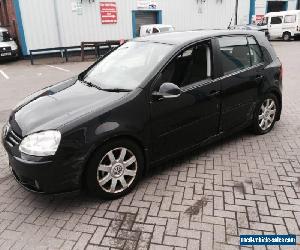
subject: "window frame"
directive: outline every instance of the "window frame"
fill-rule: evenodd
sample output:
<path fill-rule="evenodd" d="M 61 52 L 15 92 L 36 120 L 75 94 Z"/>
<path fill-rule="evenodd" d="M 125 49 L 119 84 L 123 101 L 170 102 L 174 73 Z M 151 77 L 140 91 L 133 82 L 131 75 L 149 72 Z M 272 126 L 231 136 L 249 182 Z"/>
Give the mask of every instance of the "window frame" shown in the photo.
<path fill-rule="evenodd" d="M 192 47 L 194 47 L 202 43 L 208 42 L 210 45 L 210 56 L 211 72 L 211 76 L 206 79 L 181 87 L 180 87 L 183 92 L 185 92 L 198 86 L 205 85 L 210 82 L 212 82 L 215 78 L 217 74 L 216 73 L 216 68 L 217 68 L 214 63 L 215 59 L 215 55 L 216 45 L 214 39 L 214 37 L 209 37 L 211 38 L 206 38 L 202 40 L 196 41 L 185 45 L 185 46 L 178 49 L 161 68 L 154 78 L 150 88 L 150 94 L 152 94 L 158 86 L 158 80 L 162 73 L 168 65 L 185 51 Z"/>

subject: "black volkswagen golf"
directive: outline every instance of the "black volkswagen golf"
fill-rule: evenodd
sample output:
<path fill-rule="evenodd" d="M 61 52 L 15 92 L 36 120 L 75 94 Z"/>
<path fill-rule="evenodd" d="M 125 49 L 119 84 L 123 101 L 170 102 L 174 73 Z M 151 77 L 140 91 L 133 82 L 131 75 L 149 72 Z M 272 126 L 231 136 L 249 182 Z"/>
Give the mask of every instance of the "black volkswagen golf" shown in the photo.
<path fill-rule="evenodd" d="M 265 134 L 272 130 L 274 123 L 280 119 L 282 104 L 282 66 L 273 49 L 262 32 L 250 31 L 211 31 L 168 32 L 130 41 L 109 53 L 76 77 L 46 88 L 28 97 L 13 110 L 3 131 L 2 140 L 9 157 L 9 163 L 16 180 L 28 189 L 43 193 L 56 193 L 72 191 L 84 186 L 91 192 L 105 198 L 116 198 L 129 192 L 145 172 L 153 165 L 199 146 L 207 144 L 244 128 L 251 127 L 255 134 Z"/>

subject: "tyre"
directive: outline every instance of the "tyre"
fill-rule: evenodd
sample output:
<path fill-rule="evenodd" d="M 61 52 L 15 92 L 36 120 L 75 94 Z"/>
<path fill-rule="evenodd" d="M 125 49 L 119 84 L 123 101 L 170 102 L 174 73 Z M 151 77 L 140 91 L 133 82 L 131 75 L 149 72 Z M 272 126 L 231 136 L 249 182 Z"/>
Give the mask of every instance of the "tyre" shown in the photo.
<path fill-rule="evenodd" d="M 282 34 L 284 35 L 282 37 L 284 41 L 290 41 L 291 37 L 291 33 L 290 32 L 286 32 Z"/>
<path fill-rule="evenodd" d="M 120 139 L 109 142 L 95 152 L 92 157 L 87 167 L 87 171 L 85 176 L 86 186 L 89 192 L 104 199 L 115 199 L 127 194 L 134 188 L 141 176 L 144 163 L 144 159 L 142 151 L 138 145 L 129 140 Z"/>
<path fill-rule="evenodd" d="M 254 133 L 260 135 L 265 134 L 271 131 L 273 128 L 277 118 L 279 110 L 279 105 L 278 100 L 276 96 L 272 94 L 267 94 L 258 104 L 254 113 L 253 125 L 253 129 Z"/>

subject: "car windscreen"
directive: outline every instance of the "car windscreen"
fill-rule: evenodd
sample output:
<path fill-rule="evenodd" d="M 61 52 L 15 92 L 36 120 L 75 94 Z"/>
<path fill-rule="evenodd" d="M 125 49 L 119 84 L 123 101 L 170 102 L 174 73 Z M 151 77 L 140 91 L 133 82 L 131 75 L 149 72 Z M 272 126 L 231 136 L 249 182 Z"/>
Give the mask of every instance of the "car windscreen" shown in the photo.
<path fill-rule="evenodd" d="M 102 89 L 121 89 L 132 90 L 136 88 L 145 80 L 148 75 L 174 47 L 171 45 L 148 42 L 142 42 L 132 41 L 126 43 L 111 53 L 97 64 L 88 72 L 84 78 L 84 81 L 92 83 Z"/>
<path fill-rule="evenodd" d="M 7 31 L 3 31 L 5 32 L 0 32 L 0 42 L 6 42 L 11 41 L 11 37 Z"/>

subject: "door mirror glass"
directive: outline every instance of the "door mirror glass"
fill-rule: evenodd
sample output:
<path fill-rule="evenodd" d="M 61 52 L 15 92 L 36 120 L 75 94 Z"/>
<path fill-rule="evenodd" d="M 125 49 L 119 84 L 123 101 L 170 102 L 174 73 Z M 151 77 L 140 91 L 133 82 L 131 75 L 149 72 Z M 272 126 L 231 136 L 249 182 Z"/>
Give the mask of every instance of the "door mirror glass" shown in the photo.
<path fill-rule="evenodd" d="M 170 98 L 174 98 L 179 97 L 181 93 L 181 89 L 176 85 L 172 83 L 166 82 L 161 85 L 158 92 L 155 92 L 151 95 L 157 99 Z"/>

